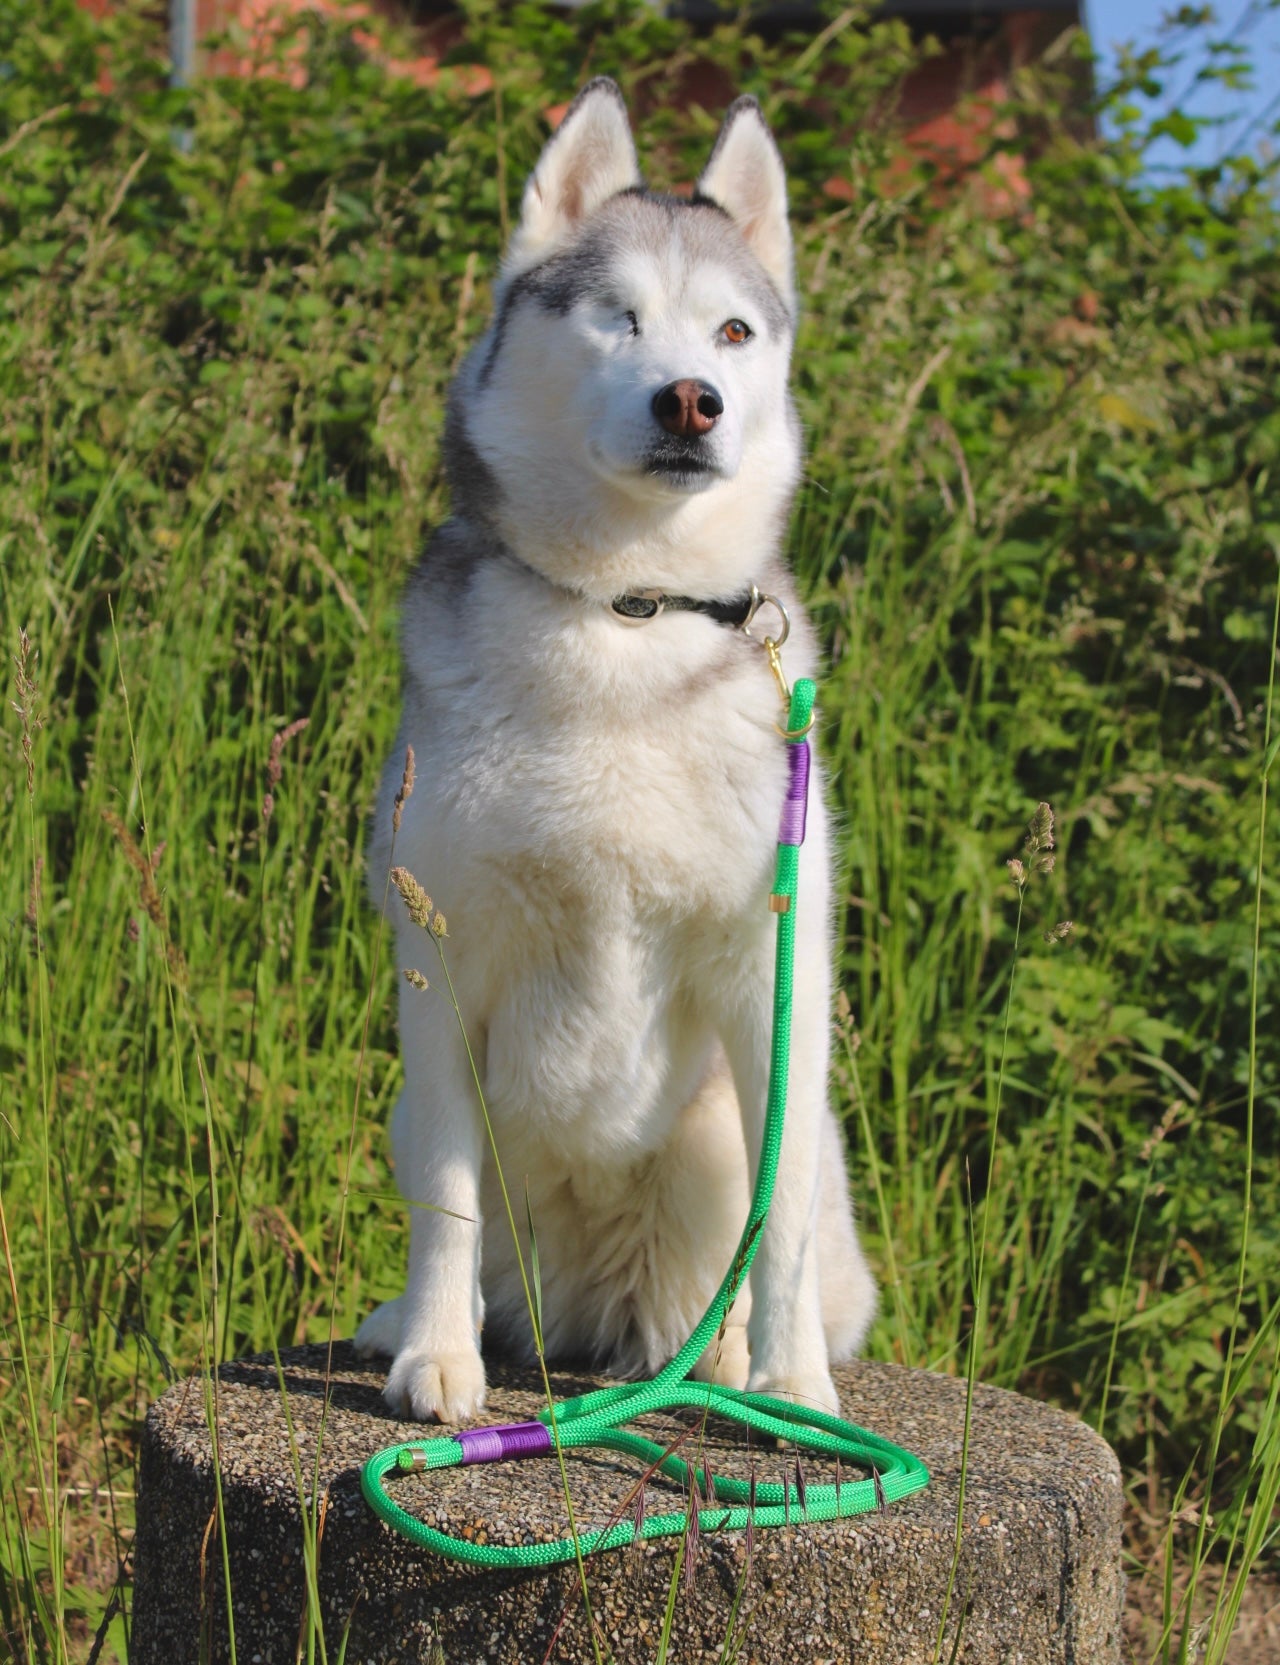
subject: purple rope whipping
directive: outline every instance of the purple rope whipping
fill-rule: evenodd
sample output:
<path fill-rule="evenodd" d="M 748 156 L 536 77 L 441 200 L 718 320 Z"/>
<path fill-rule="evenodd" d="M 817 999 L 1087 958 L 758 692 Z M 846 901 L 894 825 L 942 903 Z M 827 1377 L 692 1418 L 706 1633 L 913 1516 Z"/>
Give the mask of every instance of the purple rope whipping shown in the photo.
<path fill-rule="evenodd" d="M 788 746 L 789 782 L 781 816 L 778 837 L 779 843 L 798 846 L 803 842 L 805 834 L 807 799 L 810 764 L 810 747 L 808 739 Z"/>
<path fill-rule="evenodd" d="M 467 1465 L 545 1453 L 552 1449 L 552 1436 L 549 1427 L 538 1420 L 514 1424 L 493 1426 L 461 1431 L 452 1437 L 463 1450 L 462 1465 Z"/>

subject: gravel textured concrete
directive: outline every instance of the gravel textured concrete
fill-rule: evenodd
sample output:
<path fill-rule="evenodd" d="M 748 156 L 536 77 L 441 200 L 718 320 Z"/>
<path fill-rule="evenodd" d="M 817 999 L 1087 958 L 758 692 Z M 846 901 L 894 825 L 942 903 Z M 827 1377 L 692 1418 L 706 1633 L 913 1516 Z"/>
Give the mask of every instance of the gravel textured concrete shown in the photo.
<path fill-rule="evenodd" d="M 876 1515 L 757 1533 L 744 1582 L 744 1537 L 703 1536 L 691 1579 L 681 1581 L 672 1636 L 671 1663 L 721 1660 L 736 1589 L 742 1584 L 740 1665 L 927 1665 L 1111 1665 L 1120 1659 L 1120 1472 L 1108 1446 L 1071 1416 L 1009 1393 L 979 1386 L 975 1397 L 962 1548 L 941 1652 L 936 1641 L 953 1560 L 965 1384 L 932 1374 L 863 1361 L 835 1372 L 845 1416 L 919 1453 L 934 1476 L 927 1490 Z M 333 1662 L 347 1628 L 346 1665 L 584 1663 L 592 1658 L 576 1570 L 485 1572 L 443 1560 L 396 1537 L 373 1516 L 360 1495 L 358 1469 L 373 1451 L 424 1432 L 391 1416 L 379 1397 L 384 1373 L 336 1346 L 318 1471 L 323 1514 L 318 1587 Z M 238 1665 L 293 1665 L 306 1608 L 298 1481 L 309 1498 L 325 1401 L 326 1351 L 312 1346 L 284 1354 L 288 1418 L 269 1358 L 226 1365 L 218 1378 L 218 1424 Z M 144 1436 L 136 1548 L 132 1665 L 172 1665 L 229 1659 L 222 1546 L 215 1528 L 212 1450 L 202 1385 L 195 1379 L 171 1389 L 150 1409 Z M 555 1458 L 448 1470 L 401 1481 L 395 1496 L 422 1519 L 482 1542 L 518 1542 L 564 1535 L 564 1504 Z M 656 1657 L 676 1546 L 670 1541 L 598 1555 L 588 1565 L 590 1604 L 617 1665 L 645 1665 Z M 602 1452 L 570 1455 L 571 1496 L 583 1530 L 614 1518 L 639 1470 Z M 538 1377 L 492 1362 L 486 1423 L 525 1420 L 543 1404 Z M 721 1470 L 781 1479 L 787 1453 L 712 1425 L 713 1462 Z M 590 1390 L 600 1379 L 555 1373 L 552 1387 L 563 1398 Z M 659 1513 L 673 1488 L 651 1480 L 647 1511 Z M 807 1481 L 826 1478 L 821 1463 L 804 1457 Z"/>

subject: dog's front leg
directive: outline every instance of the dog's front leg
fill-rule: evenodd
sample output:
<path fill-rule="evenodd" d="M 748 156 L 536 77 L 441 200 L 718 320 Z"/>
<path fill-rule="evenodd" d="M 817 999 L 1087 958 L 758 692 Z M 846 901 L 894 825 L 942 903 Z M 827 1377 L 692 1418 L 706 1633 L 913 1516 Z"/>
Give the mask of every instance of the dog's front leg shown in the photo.
<path fill-rule="evenodd" d="M 838 1399 L 832 1382 L 822 1315 L 818 1257 L 819 1166 L 830 1048 L 830 945 L 826 921 L 824 830 L 810 813 L 810 845 L 804 851 L 797 923 L 790 1063 L 784 1132 L 776 1185 L 751 1272 L 752 1301 L 748 1332 L 751 1360 L 750 1387 L 838 1413 Z M 728 1002 L 722 1033 L 740 1101 L 753 1188 L 759 1168 L 771 1056 L 774 961 L 773 933 L 763 921 L 750 954 L 740 965 L 738 984 Z"/>
<path fill-rule="evenodd" d="M 470 1418 L 484 1405 L 485 1379 L 478 1341 L 482 1312 L 480 1288 L 480 1177 L 483 1148 L 483 1126 L 467 1056 L 452 1009 L 443 998 L 406 987 L 401 997 L 401 1036 L 406 1086 L 392 1118 L 392 1142 L 398 1188 L 410 1206 L 410 1247 L 405 1294 L 369 1316 L 356 1338 L 360 1350 L 395 1352 L 384 1395 L 393 1409 L 421 1420 L 460 1421 Z"/>

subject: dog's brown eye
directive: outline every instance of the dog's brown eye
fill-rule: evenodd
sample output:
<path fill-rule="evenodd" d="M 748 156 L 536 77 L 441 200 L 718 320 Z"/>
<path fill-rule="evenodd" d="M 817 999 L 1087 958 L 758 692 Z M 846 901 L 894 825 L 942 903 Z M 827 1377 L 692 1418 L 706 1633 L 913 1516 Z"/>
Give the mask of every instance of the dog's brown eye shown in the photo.
<path fill-rule="evenodd" d="M 721 335 L 724 340 L 732 344 L 741 344 L 751 337 L 752 332 L 747 324 L 739 319 L 735 318 L 728 321 L 722 326 Z"/>

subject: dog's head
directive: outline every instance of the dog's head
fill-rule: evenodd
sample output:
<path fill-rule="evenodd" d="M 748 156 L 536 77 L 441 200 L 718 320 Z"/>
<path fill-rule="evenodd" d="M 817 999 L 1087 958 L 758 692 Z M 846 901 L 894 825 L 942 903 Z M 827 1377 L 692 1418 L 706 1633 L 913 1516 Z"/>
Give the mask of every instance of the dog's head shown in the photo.
<path fill-rule="evenodd" d="M 461 379 L 452 404 L 455 449 L 477 456 L 494 488 L 485 509 L 523 559 L 559 581 L 606 594 L 619 583 L 700 584 L 713 589 L 741 581 L 727 553 L 709 548 L 710 526 L 750 564 L 761 540 L 774 541 L 798 474 L 799 442 L 787 389 L 794 297 L 784 169 L 755 100 L 735 102 L 690 200 L 652 195 L 642 185 L 625 108 L 615 83 L 598 79 L 582 90 L 545 149 L 525 189 L 521 217 L 497 283 L 494 318 Z"/>

